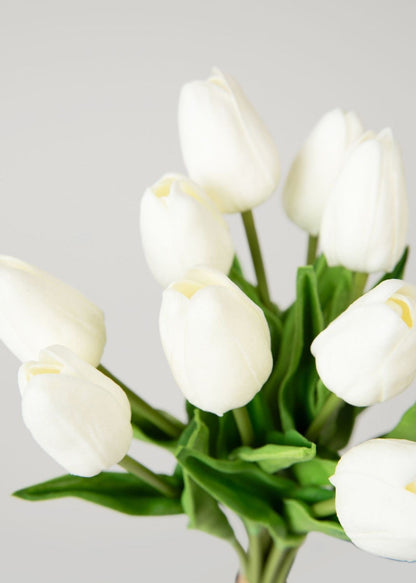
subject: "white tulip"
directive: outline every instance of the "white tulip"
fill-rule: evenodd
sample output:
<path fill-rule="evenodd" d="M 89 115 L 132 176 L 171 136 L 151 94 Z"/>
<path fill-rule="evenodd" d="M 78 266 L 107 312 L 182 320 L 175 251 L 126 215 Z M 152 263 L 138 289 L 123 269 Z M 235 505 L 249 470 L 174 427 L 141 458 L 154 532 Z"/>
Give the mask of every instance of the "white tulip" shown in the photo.
<path fill-rule="evenodd" d="M 13 257 L 0 256 L 0 338 L 6 345 L 22 362 L 37 358 L 41 349 L 52 344 L 65 345 L 85 360 L 95 366 L 100 362 L 106 339 L 104 316 L 101 310 L 78 291 L 49 274 Z"/>
<path fill-rule="evenodd" d="M 140 227 L 145 256 L 150 269 L 156 280 L 164 287 L 176 280 L 183 278 L 188 270 L 197 265 L 204 264 L 228 274 L 233 259 L 234 249 L 228 227 L 222 215 L 211 200 L 200 187 L 186 177 L 172 174 L 165 176 L 145 192 L 141 202 Z"/>
<path fill-rule="evenodd" d="M 31 361 L 22 365 L 19 370 L 18 381 L 22 396 L 22 412 L 24 422 L 39 445 L 53 458 L 71 474 L 89 477 L 93 476 L 119 462 L 127 453 L 132 439 L 131 414 L 129 402 L 125 394 L 117 384 L 63 346 L 53 346 L 41 351 L 38 362 Z"/>
<path fill-rule="evenodd" d="M 416 376 L 416 287 L 399 280 L 392 279 L 383 282 L 356 301 L 317 336 L 311 347 L 312 352 L 316 358 L 316 366 L 321 379 L 329 389 L 348 403 L 359 406 L 366 406 L 390 399 L 407 388 Z"/>
<path fill-rule="evenodd" d="M 189 271 L 184 280 L 172 284 L 163 294 L 159 323 L 163 347 L 175 379 L 186 398 L 197 407 L 220 415 L 229 410 L 241 407 L 248 403 L 262 387 L 272 369 L 272 360 L 270 334 L 263 312 L 234 284 L 223 274 L 211 269 L 200 268 Z"/>
<path fill-rule="evenodd" d="M 276 187 L 280 176 L 280 166 L 277 150 L 273 139 L 259 116 L 234 79 L 214 67 L 208 80 L 186 83 L 182 89 L 179 102 L 179 132 L 183 156 L 190 177 L 203 187 L 210 197 L 215 201 L 222 212 L 230 213 L 246 211 L 263 202 L 272 194 Z"/>
<path fill-rule="evenodd" d="M 393 559 L 404 561 L 416 561 L 416 442 L 398 439 L 374 439 L 356 446 L 343 455 L 337 466 L 335 474 L 330 480 L 336 488 L 336 509 L 339 520 L 346 533 L 355 545 L 365 551 Z"/>
<path fill-rule="evenodd" d="M 334 109 L 323 116 L 312 130 L 293 162 L 286 181 L 283 193 L 283 203 L 287 214 L 293 222 L 314 236 L 319 234 L 324 208 L 331 190 L 345 161 L 346 155 L 351 145 L 364 131 L 360 120 L 354 112 L 345 112 L 340 109 Z"/>
<path fill-rule="evenodd" d="M 402 160 L 399 148 L 390 130 L 386 129 L 376 136 L 368 132 L 352 147 L 345 164 L 328 199 L 323 216 L 321 228 L 321 246 L 329 265 L 342 265 L 354 271 L 369 273 L 392 270 L 404 251 L 406 240 L 408 216 L 406 188 Z"/>

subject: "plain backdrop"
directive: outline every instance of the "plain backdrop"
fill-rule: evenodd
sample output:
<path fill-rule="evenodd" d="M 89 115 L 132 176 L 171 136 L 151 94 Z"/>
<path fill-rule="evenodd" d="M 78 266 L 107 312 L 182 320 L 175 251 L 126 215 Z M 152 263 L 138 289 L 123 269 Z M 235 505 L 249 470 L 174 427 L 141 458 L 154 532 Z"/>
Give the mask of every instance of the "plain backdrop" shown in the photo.
<path fill-rule="evenodd" d="M 391 125 L 404 153 L 410 203 L 410 242 L 415 246 L 415 83 L 416 5 L 412 0 L 313 0 L 216 0 L 118 1 L 72 0 L 0 0 L 0 252 L 24 259 L 72 284 L 105 310 L 109 338 L 102 362 L 152 403 L 183 417 L 183 401 L 161 352 L 157 323 L 161 290 L 151 278 L 139 244 L 138 213 L 141 193 L 167 171 L 184 171 L 177 137 L 176 114 L 179 89 L 185 81 L 206 78 L 214 64 L 236 77 L 268 125 L 279 147 L 284 178 L 297 149 L 318 118 L 334 106 L 357 110 L 367 128 L 378 130 Z M 186 528 L 186 517 L 133 518 L 73 499 L 31 504 L 11 497 L 12 491 L 61 474 L 62 470 L 36 445 L 22 423 L 16 379 L 18 360 L 0 345 L 0 431 L 1 453 L 0 507 L 0 580 L 7 582 L 53 583 L 138 581 L 196 583 L 232 583 L 238 567 L 232 550 L 223 542 Z M 319 535 L 310 535 L 289 578 L 290 583 L 366 581 L 369 577 L 382 583 L 415 581 L 416 566 L 369 556 L 349 544 Z M 274 298 L 286 306 L 293 297 L 296 267 L 304 261 L 307 236 L 287 219 L 281 207 L 280 190 L 255 212 Z M 363 413 L 353 437 L 354 444 L 391 428 L 416 395 L 415 386 L 400 397 Z M 135 444 L 134 454 L 155 470 L 171 471 L 174 458 L 149 446 Z M 239 216 L 229 219 L 237 250 L 249 274 L 252 270 Z M 412 254 L 406 278 L 416 284 L 416 258 Z"/>

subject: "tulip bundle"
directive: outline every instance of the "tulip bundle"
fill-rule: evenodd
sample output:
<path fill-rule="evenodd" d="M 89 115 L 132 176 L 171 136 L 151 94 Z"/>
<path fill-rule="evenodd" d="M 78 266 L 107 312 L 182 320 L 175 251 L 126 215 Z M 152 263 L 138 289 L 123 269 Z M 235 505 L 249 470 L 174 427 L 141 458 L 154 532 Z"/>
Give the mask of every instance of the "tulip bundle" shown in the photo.
<path fill-rule="evenodd" d="M 408 388 L 416 376 L 416 287 L 402 280 L 406 262 L 406 191 L 400 152 L 390 130 L 375 134 L 365 131 L 356 114 L 337 109 L 326 114 L 312 131 L 292 164 L 283 191 L 283 204 L 290 218 L 310 234 L 306 264 L 298 268 L 295 301 L 283 311 L 270 297 L 252 209 L 273 194 L 281 172 L 273 138 L 236 82 L 215 68 L 209 80 L 185 84 L 179 105 L 179 134 L 188 175 L 166 174 L 143 194 L 140 221 L 144 253 L 154 278 L 163 286 L 159 324 L 162 345 L 174 379 L 187 401 L 185 422 L 152 407 L 99 364 L 106 340 L 103 313 L 76 290 L 14 257 L 0 257 L 0 337 L 22 362 L 18 375 L 24 424 L 40 444 L 69 474 L 19 491 L 15 495 L 33 501 L 72 495 L 132 515 L 188 514 L 189 526 L 221 538 L 232 545 L 240 560 L 240 580 L 252 583 L 283 583 L 308 532 L 315 531 L 350 541 L 366 551 L 399 560 L 416 561 L 416 404 L 405 413 L 396 427 L 386 434 L 339 454 L 347 445 L 356 419 L 363 408 L 391 398 Z M 158 475 L 127 454 L 133 437 L 169 451 L 177 461 L 173 475 Z M 257 278 L 256 285 L 248 281 L 237 258 L 223 213 L 241 212 Z M 247 531 L 248 544 L 242 544 L 222 508 L 237 514 Z M 379 281 L 365 293 L 369 273 L 379 273 Z M 108 471 L 118 463 L 126 472 Z"/>

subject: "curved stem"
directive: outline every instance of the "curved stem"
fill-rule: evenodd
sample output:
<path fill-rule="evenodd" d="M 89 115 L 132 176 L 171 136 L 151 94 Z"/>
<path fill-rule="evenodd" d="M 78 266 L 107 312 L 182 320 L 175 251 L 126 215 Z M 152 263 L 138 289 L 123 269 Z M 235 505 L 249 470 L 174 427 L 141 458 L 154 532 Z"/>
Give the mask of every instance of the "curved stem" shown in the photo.
<path fill-rule="evenodd" d="M 167 418 L 132 391 L 121 381 L 116 377 L 101 364 L 96 368 L 122 388 L 128 398 L 132 412 L 133 422 L 135 417 L 143 417 L 147 419 L 169 436 L 175 439 L 178 438 L 185 427 L 185 425 L 176 419 L 172 420 Z"/>
<path fill-rule="evenodd" d="M 134 475 L 154 488 L 169 498 L 173 498 L 177 496 L 177 492 L 176 489 L 166 482 L 160 477 L 134 459 L 127 455 L 118 464 L 129 473 Z"/>
<path fill-rule="evenodd" d="M 239 558 L 240 567 L 240 571 L 245 575 L 247 574 L 248 564 L 248 558 L 247 554 L 242 546 L 236 538 L 234 538 L 231 542 L 232 547 L 234 548 Z"/>
<path fill-rule="evenodd" d="M 233 414 L 240 434 L 241 440 L 243 445 L 252 445 L 254 440 L 254 436 L 253 429 L 249 415 L 246 407 L 242 407 L 237 409 L 233 409 Z"/>
<path fill-rule="evenodd" d="M 317 236 L 309 235 L 308 243 L 307 258 L 307 265 L 312 265 L 314 262 L 316 258 L 318 245 L 319 237 Z"/>
<path fill-rule="evenodd" d="M 241 213 L 244 226 L 252 258 L 257 280 L 258 288 L 261 299 L 265 306 L 274 311 L 274 307 L 271 301 L 267 281 L 260 245 L 255 225 L 252 211 L 250 210 Z"/>
<path fill-rule="evenodd" d="M 318 437 L 320 432 L 323 428 L 329 419 L 334 413 L 345 402 L 333 393 L 331 393 L 327 399 L 325 403 L 318 414 L 313 421 L 310 426 L 306 433 L 307 438 L 313 441 Z"/>

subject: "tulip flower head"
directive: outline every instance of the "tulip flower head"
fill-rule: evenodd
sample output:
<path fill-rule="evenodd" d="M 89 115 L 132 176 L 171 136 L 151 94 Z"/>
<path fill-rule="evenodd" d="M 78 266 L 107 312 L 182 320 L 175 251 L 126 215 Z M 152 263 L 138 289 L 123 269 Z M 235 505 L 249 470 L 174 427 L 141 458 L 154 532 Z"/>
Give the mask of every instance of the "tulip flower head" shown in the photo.
<path fill-rule="evenodd" d="M 399 148 L 390 129 L 385 129 L 376 136 L 370 132 L 366 133 L 351 149 L 344 166 L 329 197 L 323 214 L 320 237 L 322 249 L 327 259 L 329 265 L 342 265 L 350 270 L 367 273 L 391 271 L 403 253 L 406 243 L 408 215 L 406 187 L 402 160 Z"/>
<path fill-rule="evenodd" d="M 0 338 L 13 353 L 23 362 L 37 358 L 41 349 L 53 344 L 60 344 L 68 347 L 79 356 L 94 366 L 99 364 L 105 346 L 106 336 L 103 312 L 78 291 L 49 274 L 13 257 L 0 256 Z"/>
<path fill-rule="evenodd" d="M 334 109 L 324 115 L 313 129 L 293 162 L 286 181 L 283 193 L 283 199 L 284 207 L 290 219 L 313 236 L 319 235 L 322 217 L 327 200 L 344 163 L 351 144 L 360 137 L 363 132 L 363 128 L 360 120 L 354 112 L 345 112 L 340 109 Z"/>
<path fill-rule="evenodd" d="M 403 561 L 416 561 L 416 442 L 399 439 L 373 439 L 351 449 L 342 456 L 337 466 L 335 474 L 330 480 L 336 488 L 336 509 L 339 520 L 346 533 L 355 545 L 361 549 L 377 555 Z"/>
<path fill-rule="evenodd" d="M 163 177 L 154 185 L 146 190 L 141 202 L 140 226 L 143 246 L 148 265 L 156 280 L 165 287 L 174 281 L 183 278 L 188 270 L 196 265 L 204 264 L 228 274 L 233 259 L 234 249 L 228 227 L 222 215 L 213 202 L 198 185 L 183 176 L 170 174 Z"/>
<path fill-rule="evenodd" d="M 325 385 L 333 392 L 348 403 L 359 406 L 366 406 L 392 398 L 407 388 L 416 376 L 416 286 L 410 285 L 400 280 L 391 279 L 383 282 L 356 301 L 316 337 L 310 349 L 315 356 L 318 373 Z"/>
<path fill-rule="evenodd" d="M 22 396 L 22 412 L 24 422 L 40 446 L 53 458 L 71 474 L 89 477 L 93 476 L 119 462 L 127 453 L 132 439 L 131 412 L 128 400 L 124 392 L 118 385 L 63 346 L 54 346 L 41 351 L 38 362 L 32 361 L 24 364 L 19 368 L 18 381 Z"/>
<path fill-rule="evenodd" d="M 255 110 L 233 78 L 214 68 L 208 80 L 191 82 L 184 85 L 180 95 L 178 116 L 180 141 L 186 168 L 191 178 L 201 185 L 210 197 L 215 201 L 222 212 L 229 213 L 246 211 L 263 202 L 272 194 L 276 187 L 280 176 L 280 165 L 277 150 L 273 139 Z"/>
<path fill-rule="evenodd" d="M 262 387 L 272 370 L 272 360 L 270 334 L 264 314 L 243 292 L 222 273 L 206 268 L 197 268 L 189 272 L 184 280 L 174 283 L 164 292 L 159 320 L 162 345 L 176 381 L 187 399 L 197 407 L 220 415 L 229 410 L 241 407 L 249 402 Z"/>

